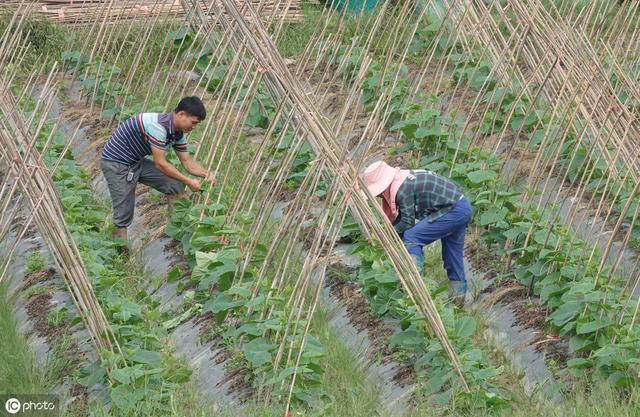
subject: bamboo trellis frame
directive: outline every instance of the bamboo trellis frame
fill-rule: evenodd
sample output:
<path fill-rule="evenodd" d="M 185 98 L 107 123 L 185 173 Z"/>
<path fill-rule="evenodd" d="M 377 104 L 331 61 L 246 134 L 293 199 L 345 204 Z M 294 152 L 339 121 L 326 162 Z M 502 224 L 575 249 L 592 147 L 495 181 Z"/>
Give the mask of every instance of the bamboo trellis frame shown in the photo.
<path fill-rule="evenodd" d="M 0 138 L 2 142 L 2 159 L 6 168 L 3 189 L 17 185 L 23 199 L 27 201 L 31 210 L 31 218 L 27 219 L 27 224 L 33 220 L 53 254 L 57 268 L 67 287 L 78 312 L 88 331 L 94 348 L 99 353 L 103 350 L 113 351 L 122 355 L 119 345 L 95 295 L 79 251 L 65 222 L 59 195 L 51 179 L 51 175 L 35 148 L 36 140 L 47 116 L 55 90 L 50 78 L 42 91 L 39 101 L 43 112 L 34 131 L 16 110 L 17 106 L 7 85 L 3 83 L 0 99 L 0 112 L 4 116 Z M 3 261 L 3 274 L 1 278 L 5 278 L 6 266 L 11 259 L 8 255 Z M 10 199 L 11 193 L 2 197 Z"/>
<path fill-rule="evenodd" d="M 184 18 L 187 12 L 180 6 L 180 0 L 46 0 L 30 0 L 31 11 L 58 23 L 68 25 L 84 26 L 91 25 L 98 19 L 106 18 L 106 24 L 116 22 L 120 23 L 125 20 L 132 20 L 138 23 L 161 16 L 173 18 Z M 290 5 L 286 6 L 286 2 L 281 2 L 274 0 L 255 0 L 255 5 L 260 8 L 264 17 L 274 16 L 287 22 L 297 22 L 301 16 L 300 7 L 300 0 L 289 0 Z M 12 9 L 24 4 L 25 0 L 5 0 L 0 5 L 0 9 Z M 204 13 L 210 13 L 207 9 L 203 9 Z"/>
<path fill-rule="evenodd" d="M 210 169 L 222 175 L 221 187 L 231 182 L 230 166 L 242 151 L 239 139 L 252 100 L 259 98 L 259 88 L 264 87 L 278 110 L 250 164 L 229 214 L 232 222 L 244 211 L 257 212 L 250 234 L 256 243 L 262 236 L 297 153 L 308 140 L 316 158 L 289 205 L 260 272 L 274 271 L 275 276 L 269 296 L 281 295 L 287 282 L 295 281 L 295 290 L 288 302 L 293 307 L 288 328 L 274 337 L 281 343 L 275 367 L 285 367 L 296 363 L 293 345 L 286 345 L 286 335 L 294 333 L 306 318 L 305 335 L 318 300 L 319 283 L 312 281 L 313 272 L 324 269 L 347 208 L 361 226 L 364 235 L 382 242 L 401 279 L 407 296 L 416 304 L 446 348 L 455 368 L 458 364 L 453 348 L 449 346 L 434 305 L 394 231 L 380 220 L 379 208 L 373 217 L 368 205 L 373 201 L 363 190 L 356 174 L 388 132 L 383 127 L 389 117 L 390 97 L 382 95 L 369 115 L 357 108 L 361 83 L 371 62 L 368 53 L 377 50 L 395 86 L 401 81 L 400 70 L 390 66 L 394 61 L 407 62 L 409 40 L 415 36 L 427 8 L 441 2 L 402 2 L 392 19 L 383 20 L 384 13 L 375 14 L 359 27 L 364 30 L 359 39 L 348 39 L 350 52 L 361 46 L 366 55 L 353 83 L 340 78 L 331 63 L 337 58 L 337 48 L 345 39 L 346 28 L 341 19 L 336 31 L 329 33 L 329 22 L 336 16 L 324 9 L 318 26 L 295 69 L 291 69 L 280 57 L 271 39 L 277 39 L 284 20 L 273 14 L 262 24 L 251 4 L 228 0 L 212 2 L 182 0 L 185 9 L 194 10 L 184 16 L 193 29 L 196 38 L 206 40 L 217 36 L 214 56 L 206 68 L 214 68 L 224 62 L 228 67 L 223 84 L 238 82 L 248 87 L 245 95 L 227 89 L 214 101 L 203 135 L 212 139 L 198 144 L 198 155 Z M 560 148 L 572 131 L 589 149 L 589 161 L 607 161 L 606 192 L 596 201 L 592 195 L 589 205 L 619 229 L 625 214 L 612 211 L 622 189 L 614 189 L 615 181 L 638 184 L 637 121 L 617 94 L 623 90 L 628 97 L 638 99 L 638 87 L 623 69 L 633 52 L 622 43 L 637 41 L 638 28 L 621 11 L 602 37 L 596 28 L 586 23 L 611 11 L 594 3 L 574 20 L 560 20 L 539 1 L 517 2 L 490 2 L 487 7 L 477 2 L 448 2 L 436 41 L 448 36 L 493 63 L 492 72 L 505 87 L 523 87 L 518 95 L 531 101 L 548 100 L 547 112 L 564 128 L 559 138 L 547 129 L 542 144 L 553 149 L 548 155 L 538 154 L 528 182 L 530 186 L 551 187 L 541 179 L 548 174 L 565 181 L 568 172 L 555 166 Z M 101 55 L 117 50 L 116 62 L 136 59 L 126 84 L 134 87 L 137 67 L 145 65 L 146 57 L 135 56 L 136 51 L 123 50 L 116 40 L 134 26 L 124 11 L 114 15 L 104 8 L 92 21 L 91 33 L 102 42 L 86 46 L 91 66 Z M 445 88 L 452 53 L 437 55 L 432 44 L 423 55 L 424 63 L 409 84 L 409 102 L 418 99 L 427 82 L 437 92 Z M 278 252 L 296 253 L 295 243 L 303 233 L 302 224 L 313 207 L 313 196 L 321 179 L 331 183 L 317 219 L 318 226 L 309 254 L 290 259 Z M 151 85 L 160 85 L 169 102 L 182 95 L 199 91 L 170 81 L 168 74 L 160 74 Z M 486 85 L 473 96 L 470 110 L 460 101 L 449 110 L 485 116 L 491 109 L 482 99 Z M 331 87 L 337 85 L 346 95 L 333 119 L 326 118 L 322 110 Z M 276 168 L 272 180 L 267 178 L 277 147 L 286 142 L 285 131 L 293 132 L 289 153 Z M 176 70 L 194 70 L 170 58 L 171 50 L 166 37 L 158 69 L 165 63 Z M 574 196 L 583 199 L 595 168 L 585 172 L 578 181 Z M 168 20 L 158 16 L 144 23 L 142 42 L 146 43 L 154 26 Z M 463 126 L 475 145 L 482 142 L 482 135 L 468 119 Z M 527 203 L 549 213 L 552 205 L 525 196 Z M 256 248 L 248 247 L 239 273 L 242 277 Z M 493 149 L 497 150 L 506 139 L 511 112 Z M 353 148 L 338 141 L 337 133 L 358 138 Z M 385 31 L 401 29 L 381 46 L 375 44 Z M 469 91 L 460 80 L 453 85 L 453 96 Z M 292 276 L 289 268 L 295 261 L 304 264 L 298 276 Z M 365 128 L 358 132 L 353 128 L 359 114 L 366 119 Z M 328 39 L 325 49 L 314 49 L 316 41 Z M 115 78 L 100 61 L 95 67 Z M 622 80 L 615 86 L 608 81 L 612 74 Z M 512 142 L 507 158 L 517 158 Z M 559 189 L 550 202 L 564 198 Z M 597 63 L 608 58 L 613 63 L 607 67 Z M 296 374 L 290 380 L 289 401 Z M 276 134 L 276 122 L 285 127 Z M 586 125 L 577 125 L 576 119 L 586 120 Z M 593 251 L 584 254 L 586 260 L 594 256 Z M 269 318 L 273 311 L 265 310 L 262 315 Z M 611 249 L 613 234 L 605 250 Z M 571 226 L 573 213 L 565 223 Z M 637 208 L 631 226 L 637 221 Z M 95 98 L 95 89 L 87 95 Z M 197 85 L 204 82 L 204 72 Z"/>

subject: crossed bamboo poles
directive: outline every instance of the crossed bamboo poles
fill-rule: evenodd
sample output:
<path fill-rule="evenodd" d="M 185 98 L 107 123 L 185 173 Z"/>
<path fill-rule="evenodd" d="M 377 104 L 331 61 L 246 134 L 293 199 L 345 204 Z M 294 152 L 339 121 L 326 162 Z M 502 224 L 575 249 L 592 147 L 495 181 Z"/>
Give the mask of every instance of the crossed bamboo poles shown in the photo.
<path fill-rule="evenodd" d="M 301 232 L 299 225 L 311 209 L 310 198 L 320 178 L 333 180 L 325 201 L 326 208 L 320 221 L 325 231 L 317 235 L 291 301 L 298 311 L 292 318 L 292 326 L 296 326 L 304 307 L 313 310 L 318 297 L 307 297 L 306 293 L 311 286 L 309 278 L 318 263 L 321 267 L 333 242 L 325 236 L 331 236 L 338 228 L 345 204 L 340 204 L 338 196 L 349 201 L 349 209 L 363 227 L 364 235 L 375 236 L 368 227 L 370 211 L 358 210 L 369 204 L 356 181 L 357 174 L 356 167 L 361 167 L 365 153 L 353 155 L 354 167 L 344 163 L 348 149 L 332 139 L 332 134 L 345 127 L 347 114 L 358 99 L 359 91 L 356 82 L 348 91 L 348 99 L 341 111 L 341 117 L 329 129 L 322 118 L 314 117 L 320 112 L 312 105 L 323 100 L 320 84 L 337 80 L 333 72 L 325 71 L 317 88 L 312 90 L 296 81 L 303 78 L 305 69 L 322 70 L 321 59 L 332 59 L 332 52 L 313 50 L 312 43 L 327 36 L 338 44 L 344 27 L 339 25 L 337 33 L 328 33 L 327 22 L 319 26 L 304 54 L 303 62 L 294 74 L 286 74 L 288 70 L 276 53 L 266 34 L 257 24 L 255 14 L 250 7 L 234 11 L 230 1 L 206 6 L 217 10 L 212 16 L 192 15 L 189 19 L 196 30 L 195 38 L 206 40 L 223 31 L 213 47 L 215 57 L 207 67 L 213 68 L 223 61 L 223 56 L 231 51 L 225 60 L 230 66 L 224 82 L 240 79 L 248 86 L 248 94 L 241 98 L 238 91 L 227 91 L 221 99 L 215 101 L 213 113 L 221 117 L 214 124 L 214 117 L 209 118 L 204 132 L 213 132 L 213 140 L 199 143 L 199 153 L 215 171 L 223 171 L 227 158 L 235 158 L 239 148 L 238 142 L 231 141 L 226 134 L 238 134 L 251 100 L 257 97 L 258 87 L 262 79 L 277 107 L 276 119 L 295 132 L 290 153 L 276 172 L 276 179 L 270 183 L 266 178 L 269 156 L 273 154 L 274 145 L 285 142 L 285 128 L 274 138 L 275 121 L 271 124 L 258 155 L 246 171 L 259 175 L 260 180 L 253 183 L 246 181 L 239 192 L 236 207 L 259 208 L 259 219 L 251 233 L 255 238 L 259 237 L 283 182 L 291 168 L 295 151 L 301 148 L 306 137 L 310 140 L 317 158 L 294 200 L 283 224 L 289 224 L 290 230 L 281 229 L 280 236 L 299 236 Z M 552 108 L 557 121 L 571 121 L 575 119 L 578 110 L 563 109 L 561 105 L 581 96 L 580 84 L 572 85 L 574 77 L 559 78 L 553 71 L 557 65 L 548 49 L 548 38 L 535 27 L 547 28 L 547 32 L 573 29 L 550 21 L 543 11 L 536 13 L 524 11 L 512 2 L 508 2 L 508 11 L 521 17 L 517 22 L 529 22 L 531 28 L 511 24 L 507 18 L 496 22 L 487 10 L 468 3 L 455 2 L 444 14 L 446 24 L 456 30 L 456 38 L 471 47 L 483 46 L 483 57 L 489 57 L 499 64 L 494 71 L 509 85 L 512 81 L 509 75 L 514 69 L 520 77 L 520 83 L 528 87 L 530 80 L 538 80 L 539 88 L 524 90 L 523 94 L 534 100 L 544 95 L 542 87 L 553 86 L 562 100 L 556 101 Z M 89 60 L 99 72 L 108 73 L 113 70 L 95 58 L 106 54 L 125 61 L 136 51 L 126 50 L 117 40 L 120 36 L 138 31 L 131 22 L 117 28 L 107 23 L 105 19 L 96 19 L 90 31 L 100 42 L 85 44 L 84 54 L 89 54 Z M 405 1 L 397 18 L 380 22 L 382 13 L 369 19 L 371 25 L 362 36 L 367 37 L 366 48 L 372 48 L 375 42 L 374 38 L 385 30 L 402 27 L 398 34 L 415 33 L 419 20 L 407 25 L 401 17 L 427 10 Z M 617 171 L 615 162 L 620 155 L 629 155 L 624 138 L 611 119 L 604 122 L 607 128 L 597 128 L 600 119 L 588 119 L 601 139 L 613 131 L 617 141 L 617 150 L 598 153 L 592 151 L 592 156 L 596 161 L 606 157 L 612 170 L 606 181 L 612 181 L 622 173 L 625 181 L 633 179 L 633 170 Z M 413 99 L 423 87 L 421 80 L 433 81 L 436 87 L 441 84 L 451 56 L 436 58 L 433 49 L 428 49 L 425 55 L 425 71 L 412 86 L 413 90 L 409 100 Z M 381 97 L 358 142 L 366 150 L 371 149 L 378 138 L 387 117 L 388 97 Z M 607 42 L 598 45 L 598 54 L 609 54 L 622 62 L 620 46 L 615 43 L 617 32 L 627 35 L 630 20 L 621 15 L 618 24 L 607 27 Z M 273 295 L 280 294 L 287 279 L 286 269 L 288 260 L 277 257 L 274 242 L 269 261 L 264 263 L 263 272 L 271 265 L 277 272 L 278 276 L 273 285 Z M 570 69 L 580 68 L 579 62 L 597 57 L 583 46 L 584 39 L 569 37 L 563 52 L 568 49 L 570 62 L 577 62 Z M 170 82 L 168 77 L 151 80 L 151 85 L 160 86 L 163 96 L 176 97 L 189 89 Z M 136 68 L 149 65 L 149 57 L 137 53 L 132 68 L 125 80 L 125 87 L 135 87 Z M 548 63 L 545 71 L 544 67 L 525 75 L 519 67 L 521 51 L 529 51 L 523 62 L 533 65 L 536 57 Z M 158 70 L 167 59 L 173 69 L 188 70 L 187 63 L 169 59 L 172 48 L 163 46 L 162 57 L 155 65 Z M 398 39 L 383 46 L 388 64 L 399 57 L 395 52 L 400 44 Z M 148 42 L 153 26 L 163 21 L 158 17 L 145 23 L 141 31 L 143 43 Z M 632 97 L 637 95 L 618 65 L 609 70 L 624 77 L 617 89 L 628 89 Z M 266 23 L 276 38 L 283 23 L 277 19 L 268 19 Z M 377 230 L 387 238 L 383 242 L 399 247 L 397 237 L 387 230 Z M 553 166 L 557 152 L 550 157 L 539 156 L 538 167 Z M 584 174 L 576 193 L 582 196 L 593 169 Z M 271 184 L 266 198 L 262 201 L 256 200 L 256 189 Z M 612 216 L 612 210 L 603 197 L 598 204 L 598 211 Z M 607 86 L 601 84 L 608 100 L 588 102 L 600 106 L 613 103 Z M 291 349 L 286 352 L 284 344 L 281 344 L 279 360 L 291 361 Z M 472 108 L 481 113 L 489 110 L 477 96 Z M 411 270 L 411 265 L 403 264 L 402 254 L 396 254 L 394 264 Z M 498 31 L 498 26 L 506 24 L 512 31 L 507 38 Z M 602 74 L 602 70 L 595 66 L 581 73 L 587 75 Z M 431 80 L 426 72 L 428 67 L 432 71 L 435 65 L 438 70 L 437 79 Z M 365 58 L 357 80 L 361 80 L 369 63 Z M 589 115 L 596 110 L 583 106 L 582 115 Z M 416 284 L 406 277 L 405 289 Z M 625 158 L 627 169 L 635 160 Z M 303 94 L 288 95 L 291 88 Z M 500 49 L 490 46 L 495 41 L 501 44 Z M 399 59 L 403 61 L 406 57 L 406 48 Z M 300 114 L 300 109 L 305 109 L 312 114 Z M 474 143 L 480 139 L 477 132 L 473 137 Z M 117 74 L 110 72 L 109 79 L 115 79 Z M 307 95 L 314 98 L 314 103 L 309 103 Z M 347 125 L 346 130 L 350 133 L 354 127 Z M 284 249 L 293 250 L 293 245 L 286 245 Z M 567 72 L 565 61 L 560 69 Z M 587 13 L 601 13 L 592 8 Z M 459 82 L 454 89 L 463 90 Z M 95 87 L 88 95 L 96 95 Z M 365 136 L 377 139 L 368 142 Z M 547 132 L 544 137 L 551 138 L 551 132 Z M 444 36 L 444 24 L 439 37 Z M 530 182 L 536 183 L 539 178 L 535 177 Z M 250 22 L 240 21 L 247 16 Z M 545 171 L 540 169 L 531 172 L 541 173 Z M 232 209 L 232 217 L 239 214 Z M 193 3 L 182 3 L 190 8 Z M 489 25 L 477 25 L 483 21 Z M 401 76 L 397 72 L 395 82 Z M 608 192 L 615 198 L 616 192 Z M 590 86 L 596 90 L 598 84 Z M 279 334 L 282 341 L 287 338 Z M 286 332 L 296 331 L 293 327 Z M 598 39 L 590 34 L 590 39 Z M 508 61 L 510 65 L 500 65 Z"/>
<path fill-rule="evenodd" d="M 0 202 L 11 218 L 18 215 L 20 202 L 26 202 L 30 210 L 30 214 L 18 232 L 13 246 L 3 259 L 0 281 L 4 280 L 17 244 L 33 221 L 53 254 L 57 269 L 65 283 L 78 312 L 87 329 L 96 352 L 111 351 L 124 357 L 114 334 L 95 295 L 86 269 L 79 250 L 66 224 L 60 198 L 51 177 L 51 172 L 45 165 L 36 147 L 38 139 L 47 120 L 49 111 L 56 93 L 56 86 L 54 81 L 55 64 L 37 100 L 37 105 L 30 120 L 25 119 L 16 98 L 10 89 L 11 74 L 0 74 L 0 112 L 2 116 L 0 126 L 0 139 L 2 146 L 0 153 L 3 181 L 0 193 Z M 14 41 L 7 30 L 3 37 L 0 49 L 0 63 L 6 64 L 12 59 L 20 61 L 20 56 L 8 46 Z M 8 235 L 12 222 L 4 222 L 0 231 L 0 236 L 4 237 Z M 51 145 L 54 130 L 47 138 L 43 152 Z M 62 158 L 63 152 L 53 169 L 57 166 Z M 19 25 L 17 18 L 11 25 Z M 73 141 L 68 141 L 67 150 Z"/>

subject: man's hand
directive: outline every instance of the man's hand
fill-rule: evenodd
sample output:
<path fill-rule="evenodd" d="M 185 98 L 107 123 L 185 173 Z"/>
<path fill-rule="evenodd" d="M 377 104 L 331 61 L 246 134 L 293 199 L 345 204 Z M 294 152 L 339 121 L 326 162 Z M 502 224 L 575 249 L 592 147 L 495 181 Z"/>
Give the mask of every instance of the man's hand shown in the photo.
<path fill-rule="evenodd" d="M 215 176 L 211 172 L 207 172 L 203 180 L 210 183 L 213 186 L 217 185 L 216 184 L 216 180 Z"/>
<path fill-rule="evenodd" d="M 187 185 L 191 190 L 193 192 L 198 192 L 201 190 L 201 186 L 200 181 L 192 179 L 191 178 L 187 184 Z"/>

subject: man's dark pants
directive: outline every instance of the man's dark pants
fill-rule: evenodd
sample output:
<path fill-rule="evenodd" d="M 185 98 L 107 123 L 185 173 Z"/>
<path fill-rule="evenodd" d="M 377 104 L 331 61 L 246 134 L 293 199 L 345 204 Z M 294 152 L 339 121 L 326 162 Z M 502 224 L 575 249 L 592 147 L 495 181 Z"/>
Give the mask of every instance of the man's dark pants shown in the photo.
<path fill-rule="evenodd" d="M 154 162 L 148 159 L 144 158 L 137 163 L 131 166 L 117 162 L 101 159 L 101 168 L 108 185 L 112 201 L 113 209 L 113 221 L 115 226 L 119 228 L 126 228 L 132 223 L 135 205 L 135 194 L 136 186 L 138 182 L 151 187 L 162 193 L 169 195 L 182 193 L 185 187 L 181 182 L 169 177 L 156 168 Z"/>

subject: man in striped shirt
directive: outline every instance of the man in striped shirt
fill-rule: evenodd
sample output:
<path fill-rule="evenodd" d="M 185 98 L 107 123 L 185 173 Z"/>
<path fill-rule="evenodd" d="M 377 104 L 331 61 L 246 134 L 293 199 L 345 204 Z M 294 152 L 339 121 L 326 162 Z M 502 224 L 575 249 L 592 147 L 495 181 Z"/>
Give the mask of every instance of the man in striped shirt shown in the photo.
<path fill-rule="evenodd" d="M 186 134 L 193 130 L 199 122 L 206 118 L 206 110 L 201 100 L 196 97 L 185 97 L 178 104 L 174 111 L 166 114 L 152 113 L 143 113 L 132 117 L 118 126 L 107 142 L 102 152 L 101 167 L 111 195 L 113 207 L 113 221 L 116 228 L 116 236 L 127 239 L 126 231 L 133 219 L 135 203 L 135 191 L 137 183 L 145 184 L 167 195 L 170 203 L 173 199 L 185 196 L 185 185 L 195 192 L 200 191 L 201 181 L 184 175 L 174 166 L 166 160 L 166 152 L 171 146 L 176 151 L 179 161 L 189 174 L 213 182 L 213 176 L 192 158 L 187 149 Z M 146 158 L 150 154 L 152 159 Z"/>

